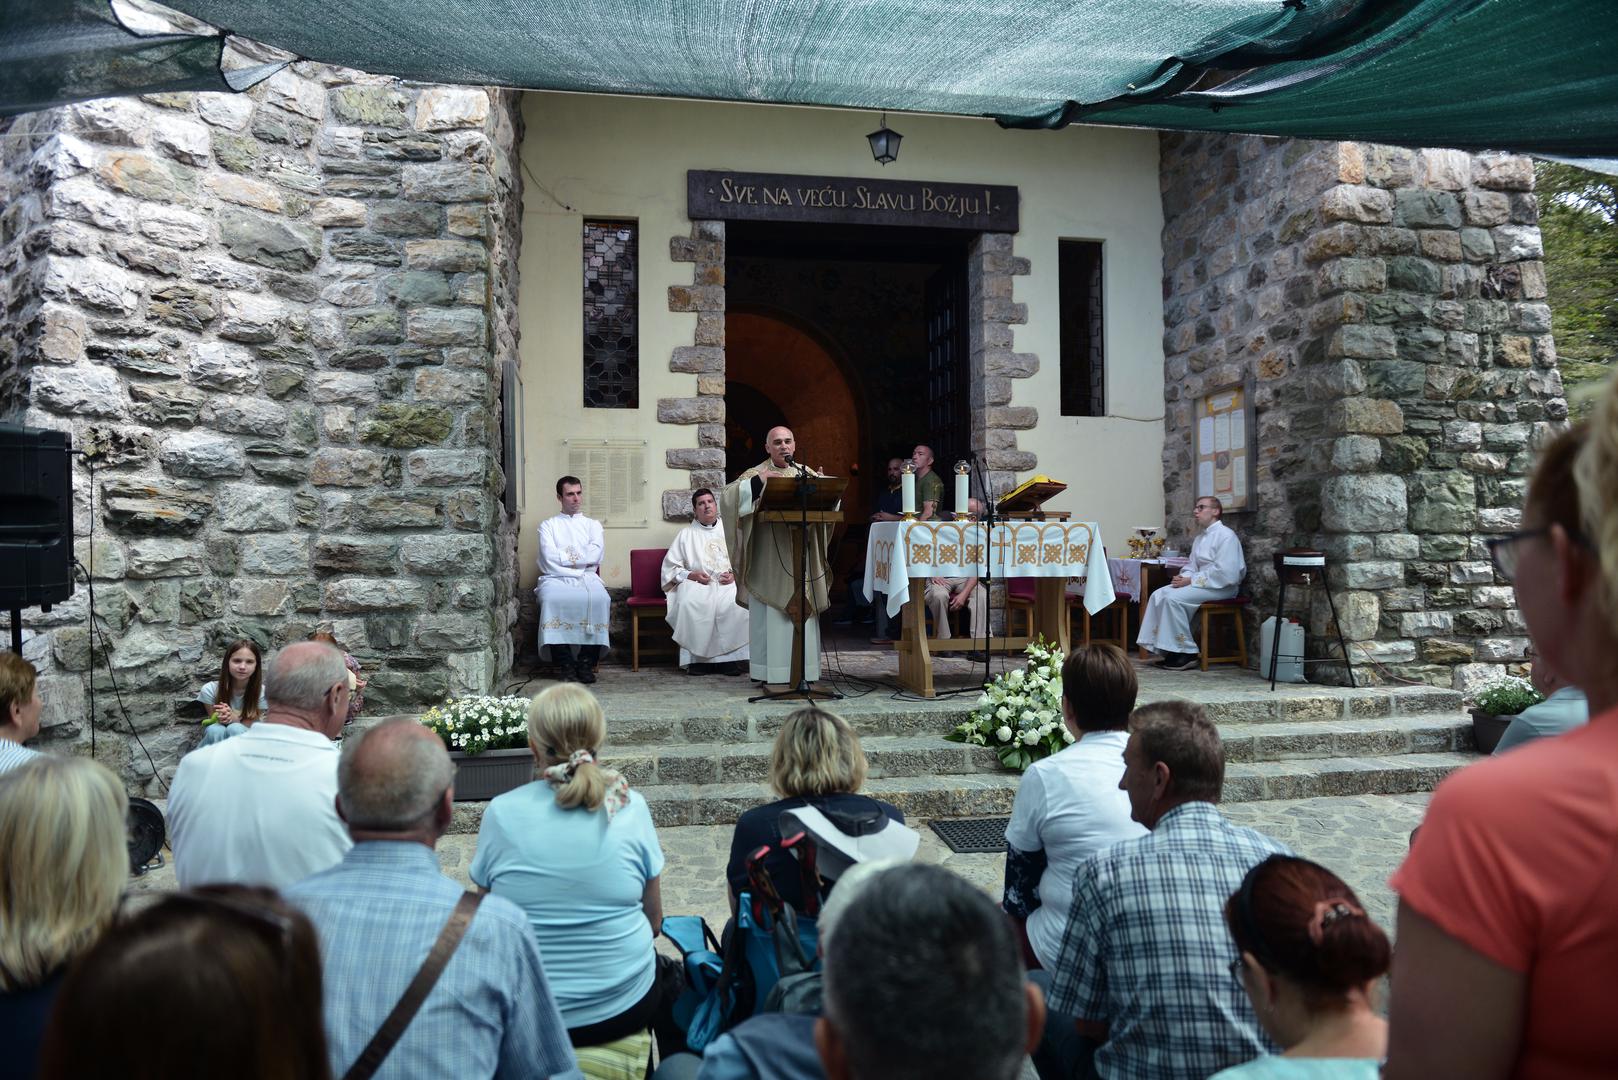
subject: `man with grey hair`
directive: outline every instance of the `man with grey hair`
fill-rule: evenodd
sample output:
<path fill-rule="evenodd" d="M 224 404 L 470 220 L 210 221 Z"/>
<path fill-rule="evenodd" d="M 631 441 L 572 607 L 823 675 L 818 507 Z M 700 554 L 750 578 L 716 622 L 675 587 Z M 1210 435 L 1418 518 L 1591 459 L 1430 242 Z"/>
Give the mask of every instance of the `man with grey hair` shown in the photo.
<path fill-rule="evenodd" d="M 825 948 L 825 1008 L 814 1032 L 826 1080 L 920 1080 L 946 1076 L 960 1080 L 1013 1080 L 1021 1073 L 1026 1052 L 1038 1043 L 1044 1022 L 1043 997 L 1025 978 L 1014 929 L 998 906 L 981 890 L 939 865 L 912 863 L 881 871 L 878 887 L 865 889 L 847 908 Z"/>
<path fill-rule="evenodd" d="M 323 1005 L 333 1076 L 343 1076 L 363 1053 L 417 973 L 464 891 L 440 870 L 434 851 L 453 815 L 453 765 L 439 736 L 410 719 L 394 718 L 346 738 L 338 768 L 337 808 L 355 844 L 339 864 L 286 890 L 287 898 L 307 914 L 320 934 L 325 991 Z M 578 1075 L 566 1029 L 554 1001 L 526 915 L 510 901 L 491 895 L 483 897 L 453 955 L 396 1044 L 383 1060 L 376 1077 L 534 1078 Z"/>
<path fill-rule="evenodd" d="M 268 712 L 244 734 L 194 751 L 183 758 L 170 786 L 167 821 L 179 884 L 183 887 L 225 882 L 282 888 L 337 863 L 352 844 L 335 811 L 338 753 L 333 741 L 346 719 L 350 689 L 342 653 L 326 644 L 309 641 L 289 645 L 267 661 L 265 684 Z"/>

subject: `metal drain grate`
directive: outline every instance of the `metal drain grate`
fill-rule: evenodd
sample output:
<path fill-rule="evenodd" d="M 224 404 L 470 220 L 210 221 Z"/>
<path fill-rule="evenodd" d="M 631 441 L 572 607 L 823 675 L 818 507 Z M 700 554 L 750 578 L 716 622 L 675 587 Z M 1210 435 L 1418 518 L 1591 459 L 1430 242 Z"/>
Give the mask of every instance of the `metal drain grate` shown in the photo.
<path fill-rule="evenodd" d="M 1006 846 L 1006 829 L 1010 821 L 1009 817 L 942 820 L 929 822 L 933 830 L 954 853 L 1002 853 Z"/>

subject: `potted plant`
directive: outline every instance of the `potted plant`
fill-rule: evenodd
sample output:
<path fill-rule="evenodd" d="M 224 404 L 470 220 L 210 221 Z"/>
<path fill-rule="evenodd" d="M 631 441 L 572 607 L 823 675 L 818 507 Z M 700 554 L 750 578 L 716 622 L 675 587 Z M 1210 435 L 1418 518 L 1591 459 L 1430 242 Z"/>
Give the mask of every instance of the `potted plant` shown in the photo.
<path fill-rule="evenodd" d="M 443 738 L 457 767 L 455 785 L 455 801 L 487 800 L 533 780 L 534 759 L 528 747 L 527 718 L 529 699 L 520 697 L 471 696 L 451 699 L 425 713 L 420 721 Z"/>
<path fill-rule="evenodd" d="M 975 705 L 972 716 L 944 737 L 949 740 L 994 748 L 1004 766 L 1021 772 L 1034 762 L 1059 751 L 1076 740 L 1062 721 L 1062 654 L 1041 638 L 1029 644 L 1024 651 L 1030 661 L 1022 668 L 1000 674 L 987 684 Z"/>
<path fill-rule="evenodd" d="M 1506 676 L 1481 685 L 1471 695 L 1474 740 L 1479 753 L 1491 754 L 1514 716 L 1545 699 L 1528 680 L 1520 677 Z"/>

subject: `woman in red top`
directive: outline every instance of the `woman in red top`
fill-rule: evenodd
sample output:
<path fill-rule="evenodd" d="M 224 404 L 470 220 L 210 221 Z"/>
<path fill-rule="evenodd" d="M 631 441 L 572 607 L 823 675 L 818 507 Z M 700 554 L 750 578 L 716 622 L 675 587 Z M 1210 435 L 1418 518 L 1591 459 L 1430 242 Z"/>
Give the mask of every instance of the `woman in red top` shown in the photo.
<path fill-rule="evenodd" d="M 1386 1080 L 1443 1077 L 1609 1078 L 1618 1067 L 1618 1028 L 1611 1007 L 1618 990 L 1618 394 L 1610 379 L 1591 422 L 1558 435 L 1544 448 L 1530 487 L 1519 531 L 1489 542 L 1496 570 L 1515 586 L 1518 604 L 1542 660 L 1589 697 L 1591 720 L 1588 726 L 1463 769 L 1440 785 L 1409 855 L 1391 882 L 1400 896 Z"/>

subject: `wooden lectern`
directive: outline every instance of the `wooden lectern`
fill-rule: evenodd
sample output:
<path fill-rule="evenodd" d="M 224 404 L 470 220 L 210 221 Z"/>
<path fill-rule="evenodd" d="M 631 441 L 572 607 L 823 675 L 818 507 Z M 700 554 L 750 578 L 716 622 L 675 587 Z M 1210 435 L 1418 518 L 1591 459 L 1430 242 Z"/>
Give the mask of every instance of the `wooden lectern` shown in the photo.
<path fill-rule="evenodd" d="M 1010 520 L 1046 520 L 1067 521 L 1071 514 L 1066 511 L 1046 511 L 1042 508 L 1045 502 L 1067 489 L 1067 485 L 1043 475 L 1036 475 L 1000 497 L 995 506 L 999 517 Z"/>
<path fill-rule="evenodd" d="M 809 613 L 805 548 L 809 525 L 835 525 L 843 520 L 839 507 L 847 482 L 847 478 L 807 476 L 766 478 L 754 517 L 755 522 L 786 525 L 792 528 L 794 594 L 787 611 L 793 622 L 793 646 L 788 688 L 749 700 L 795 697 L 811 700 L 816 697 L 841 697 L 833 692 L 813 690 L 805 679 L 805 645 L 804 622 Z"/>

